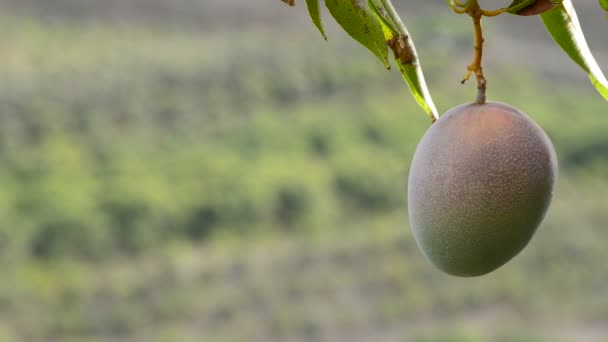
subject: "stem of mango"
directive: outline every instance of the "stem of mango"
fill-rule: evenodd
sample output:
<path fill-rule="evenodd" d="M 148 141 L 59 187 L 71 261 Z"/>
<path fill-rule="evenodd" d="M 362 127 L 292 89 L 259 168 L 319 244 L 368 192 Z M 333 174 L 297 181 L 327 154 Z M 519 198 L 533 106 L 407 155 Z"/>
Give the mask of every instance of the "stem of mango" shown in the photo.
<path fill-rule="evenodd" d="M 475 103 L 484 104 L 486 101 L 486 94 L 487 82 L 484 76 L 482 67 L 483 49 L 484 40 L 481 19 L 482 21 L 483 12 L 478 3 L 477 0 L 469 0 L 466 5 L 466 13 L 470 15 L 473 21 L 475 37 L 475 51 L 473 61 L 468 67 L 465 75 L 461 83 L 464 84 L 470 77 L 472 73 L 475 73 L 478 85 L 478 92 Z"/>

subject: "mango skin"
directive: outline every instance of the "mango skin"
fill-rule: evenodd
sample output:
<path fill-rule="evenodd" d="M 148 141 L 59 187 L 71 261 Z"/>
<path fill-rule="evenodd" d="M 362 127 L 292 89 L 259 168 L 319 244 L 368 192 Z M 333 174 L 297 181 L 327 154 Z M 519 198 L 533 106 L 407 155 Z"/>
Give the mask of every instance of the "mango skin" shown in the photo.
<path fill-rule="evenodd" d="M 417 244 L 429 261 L 448 274 L 463 277 L 480 276 L 496 270 L 518 254 L 529 242 L 543 219 L 551 201 L 557 176 L 557 157 L 550 139 L 538 125 L 522 112 L 505 104 L 489 102 L 485 104 L 464 104 L 451 109 L 429 128 L 417 147 L 411 166 L 408 184 L 408 201 L 409 219 Z"/>

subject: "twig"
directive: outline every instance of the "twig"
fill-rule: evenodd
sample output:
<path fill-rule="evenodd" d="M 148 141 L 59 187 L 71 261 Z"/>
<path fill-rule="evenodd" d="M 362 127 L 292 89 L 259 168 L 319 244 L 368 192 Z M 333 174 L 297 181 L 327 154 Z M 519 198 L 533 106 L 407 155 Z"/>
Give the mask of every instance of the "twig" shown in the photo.
<path fill-rule="evenodd" d="M 479 6 L 474 6 L 467 11 L 471 16 L 474 24 L 475 32 L 475 52 L 473 62 L 468 66 L 467 71 L 461 83 L 464 84 L 469 79 L 471 74 L 475 73 L 478 85 L 478 92 L 476 100 L 476 103 L 483 104 L 486 102 L 486 89 L 487 82 L 484 76 L 482 67 L 483 49 L 484 40 L 483 36 L 481 20 L 482 16 L 482 12 Z"/>

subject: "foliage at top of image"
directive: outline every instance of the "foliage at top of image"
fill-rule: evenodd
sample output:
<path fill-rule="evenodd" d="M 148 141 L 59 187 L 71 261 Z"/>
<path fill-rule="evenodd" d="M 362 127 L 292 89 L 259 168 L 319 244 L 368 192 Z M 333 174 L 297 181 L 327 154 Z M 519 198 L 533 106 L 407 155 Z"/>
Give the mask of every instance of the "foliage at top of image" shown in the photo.
<path fill-rule="evenodd" d="M 355 1 L 345 0 L 324 0 L 325 4 L 332 16 L 349 35 L 366 47 L 388 67 L 387 48 L 395 51 L 395 60 L 419 105 L 436 121 L 439 116 L 431 98 L 422 71 L 413 40 L 394 8 L 390 0 L 367 0 L 367 5 L 360 0 Z M 447 0 L 448 5 L 458 14 L 469 14 L 472 18 L 491 17 L 504 13 L 531 16 L 539 16 L 555 41 L 573 61 L 579 65 L 589 76 L 593 84 L 601 95 L 608 101 L 608 82 L 594 58 L 587 44 L 573 4 L 571 0 L 515 0 L 507 7 L 496 10 L 482 10 L 476 0 L 468 0 L 463 3 L 458 0 Z M 471 72 L 477 74 L 480 91 L 484 93 L 478 96 L 477 102 L 485 102 L 485 79 L 481 70 L 481 55 L 469 66 L 465 80 Z M 319 6 L 320 0 L 306 0 L 311 18 L 325 39 L 327 39 L 321 21 Z M 402 54 L 407 53 L 409 63 L 403 63 Z M 607 0 L 600 0 L 601 7 L 608 8 Z M 281 0 L 292 6 L 296 5 L 294 0 Z M 395 46 L 399 46 L 403 51 L 396 51 Z M 384 31 L 384 36 L 377 34 L 380 30 Z M 477 51 L 483 43 L 475 46 Z M 391 43 L 398 38 L 398 44 Z"/>
<path fill-rule="evenodd" d="M 447 0 L 448 7 L 456 14 L 466 14 L 472 19 L 474 38 L 473 59 L 460 83 L 464 84 L 474 75 L 477 80 L 477 94 L 474 103 L 454 107 L 440 118 L 429 92 L 413 40 L 390 0 L 367 0 L 367 5 L 359 0 L 324 0 L 325 5 L 336 21 L 349 35 L 367 48 L 389 69 L 388 51 L 392 50 L 394 59 L 418 103 L 429 115 L 433 124 L 419 143 L 410 168 L 408 187 L 409 218 L 415 238 L 423 254 L 437 267 L 448 274 L 467 277 L 484 275 L 497 269 L 515 256 L 527 245 L 542 222 L 552 200 L 557 176 L 557 154 L 549 137 L 531 118 L 513 106 L 487 101 L 487 82 L 483 68 L 484 45 L 485 41 L 482 20 L 507 13 L 523 16 L 539 16 L 553 39 L 572 60 L 586 72 L 598 92 L 608 101 L 608 82 L 590 51 L 571 0 L 515 0 L 507 7 L 494 10 L 483 9 L 478 0 Z M 308 0 L 309 13 L 314 23 L 326 39 L 318 8 L 320 0 Z"/>

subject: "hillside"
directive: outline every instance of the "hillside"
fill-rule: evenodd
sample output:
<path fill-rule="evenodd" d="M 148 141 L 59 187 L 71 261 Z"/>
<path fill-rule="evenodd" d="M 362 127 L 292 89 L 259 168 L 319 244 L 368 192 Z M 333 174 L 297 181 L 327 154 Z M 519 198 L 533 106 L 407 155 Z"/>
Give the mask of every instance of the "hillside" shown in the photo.
<path fill-rule="evenodd" d="M 384 71 L 371 55 L 332 28 L 332 42 L 324 44 L 309 24 L 301 6 L 295 10 L 268 0 L 269 11 L 256 12 L 250 2 L 232 1 L 233 10 L 255 19 L 239 22 L 220 1 L 103 1 L 3 1 L 2 6 L 9 15 L 0 20 L 0 75 L 0 214 L 0 341 L 362 341 L 600 341 L 608 337 L 605 280 L 608 173 L 608 106 L 568 60 L 512 57 L 532 53 L 525 47 L 512 56 L 505 52 L 516 38 L 499 24 L 487 24 L 494 48 L 487 56 L 491 98 L 513 104 L 530 114 L 550 135 L 559 153 L 560 179 L 554 203 L 538 235 L 521 255 L 497 272 L 480 279 L 461 279 L 444 276 L 422 258 L 408 230 L 406 210 L 407 172 L 416 144 L 428 126 L 428 118 L 416 107 L 398 74 Z M 442 111 L 473 97 L 474 85 L 462 86 L 458 82 L 471 53 L 469 28 L 459 16 L 433 15 L 419 3 L 410 28 L 422 38 L 419 45 L 435 99 Z M 549 42 L 536 33 L 527 35 L 523 45 L 553 52 Z M 218 23 L 197 26 L 201 18 L 215 17 Z M 226 19 L 238 21 L 242 26 L 225 26 Z M 446 64 L 446 51 L 455 51 L 450 62 Z"/>

